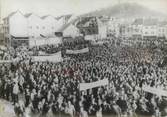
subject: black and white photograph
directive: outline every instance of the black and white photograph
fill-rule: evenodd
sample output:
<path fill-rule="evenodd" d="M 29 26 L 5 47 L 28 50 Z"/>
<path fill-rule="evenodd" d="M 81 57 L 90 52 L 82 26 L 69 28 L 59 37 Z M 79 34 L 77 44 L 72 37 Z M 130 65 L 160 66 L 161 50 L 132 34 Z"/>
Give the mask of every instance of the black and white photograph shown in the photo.
<path fill-rule="evenodd" d="M 0 0 L 0 117 L 167 117 L 167 0 Z"/>

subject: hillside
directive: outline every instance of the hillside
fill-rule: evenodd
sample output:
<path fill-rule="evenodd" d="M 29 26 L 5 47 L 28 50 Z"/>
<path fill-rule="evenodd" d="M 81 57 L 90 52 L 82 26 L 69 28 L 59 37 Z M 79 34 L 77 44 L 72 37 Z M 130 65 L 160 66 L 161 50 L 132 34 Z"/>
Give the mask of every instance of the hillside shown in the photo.
<path fill-rule="evenodd" d="M 135 17 L 133 18 L 138 17 L 147 17 L 154 16 L 161 17 L 165 17 L 167 16 L 163 14 L 156 11 L 151 10 L 144 6 L 134 3 L 121 3 L 123 4 L 119 4 L 105 8 L 102 8 L 104 9 L 94 11 L 87 14 L 85 15 L 92 15 L 101 16 L 103 15 L 117 17 Z"/>

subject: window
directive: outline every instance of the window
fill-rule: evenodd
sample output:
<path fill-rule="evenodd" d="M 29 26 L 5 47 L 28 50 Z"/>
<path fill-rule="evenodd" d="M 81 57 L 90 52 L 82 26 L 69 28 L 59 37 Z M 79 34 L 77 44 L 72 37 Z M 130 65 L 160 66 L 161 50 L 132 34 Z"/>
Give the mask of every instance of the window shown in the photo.
<path fill-rule="evenodd" d="M 39 26 L 36 26 L 37 29 L 39 29 Z"/>
<path fill-rule="evenodd" d="M 54 27 L 50 27 L 53 29 L 54 29 Z"/>
<path fill-rule="evenodd" d="M 32 26 L 28 27 L 31 29 L 32 29 Z"/>
<path fill-rule="evenodd" d="M 44 29 L 45 29 L 45 26 L 41 27 Z"/>

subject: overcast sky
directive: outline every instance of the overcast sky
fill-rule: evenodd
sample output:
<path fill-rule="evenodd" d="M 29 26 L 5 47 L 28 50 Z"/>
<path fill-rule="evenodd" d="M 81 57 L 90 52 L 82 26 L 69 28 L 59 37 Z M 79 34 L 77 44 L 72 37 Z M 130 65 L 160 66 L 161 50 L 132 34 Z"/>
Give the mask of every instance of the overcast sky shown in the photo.
<path fill-rule="evenodd" d="M 5 0 L 1 0 L 1 14 L 2 18 L 6 17 L 9 14 L 14 11 L 18 10 L 22 12 L 23 14 L 26 13 L 33 12 L 39 15 L 39 16 L 46 15 L 51 14 L 49 15 L 58 16 L 64 14 L 72 14 L 70 13 L 78 14 L 87 12 L 98 9 L 113 5 L 120 3 L 119 2 L 119 0 Z M 120 0 L 121 2 L 136 2 L 143 5 L 155 10 L 165 13 L 167 12 L 167 0 Z"/>

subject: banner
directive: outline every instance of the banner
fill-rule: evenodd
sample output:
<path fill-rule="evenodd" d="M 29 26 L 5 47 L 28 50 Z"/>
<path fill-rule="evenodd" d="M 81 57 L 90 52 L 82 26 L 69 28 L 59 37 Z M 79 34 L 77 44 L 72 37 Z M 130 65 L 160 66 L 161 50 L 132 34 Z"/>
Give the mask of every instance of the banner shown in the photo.
<path fill-rule="evenodd" d="M 80 83 L 80 91 L 81 91 L 93 88 L 101 86 L 108 85 L 109 81 L 108 83 L 108 79 L 102 79 L 104 80 L 95 81 L 97 82 L 87 83 Z"/>
<path fill-rule="evenodd" d="M 167 91 L 159 88 L 156 88 L 148 86 L 143 86 L 142 89 L 143 90 L 150 93 L 155 94 L 159 96 L 166 96 L 167 98 Z"/>
<path fill-rule="evenodd" d="M 29 39 L 29 46 L 32 47 L 36 46 L 49 45 L 57 45 L 61 43 L 62 43 L 61 40 L 61 38 L 59 37 L 55 37 L 51 38 L 43 38 L 33 39 L 35 38 Z"/>
<path fill-rule="evenodd" d="M 52 62 L 61 62 L 63 60 L 61 54 L 61 52 L 57 52 L 56 54 L 53 54 L 45 56 L 35 56 L 31 57 L 33 58 L 33 61 L 39 61 L 43 62 L 47 61 Z"/>
<path fill-rule="evenodd" d="M 76 54 L 89 52 L 89 48 L 88 47 L 83 49 L 77 50 L 68 50 L 67 48 L 66 53 L 67 54 Z"/>
<path fill-rule="evenodd" d="M 3 63 L 1 64 L 6 63 L 11 63 L 13 61 L 9 60 L 0 60 L 0 64 Z"/>

